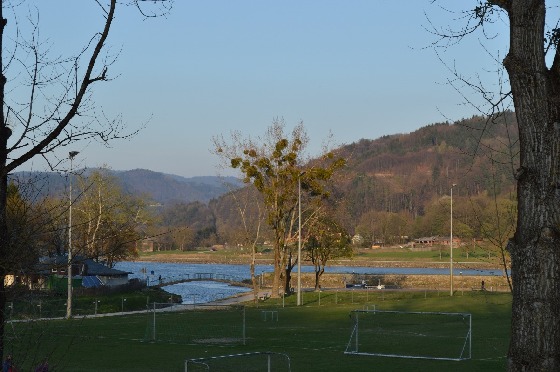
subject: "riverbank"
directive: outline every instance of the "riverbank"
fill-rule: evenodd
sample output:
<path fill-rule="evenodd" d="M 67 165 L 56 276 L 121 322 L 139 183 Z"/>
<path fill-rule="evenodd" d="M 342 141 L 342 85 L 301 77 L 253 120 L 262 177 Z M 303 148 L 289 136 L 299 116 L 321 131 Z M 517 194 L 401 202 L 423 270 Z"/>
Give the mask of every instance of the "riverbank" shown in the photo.
<path fill-rule="evenodd" d="M 326 273 L 321 276 L 320 282 L 321 288 L 328 289 L 347 289 L 346 284 L 361 284 L 363 279 L 371 290 L 407 289 L 412 290 L 449 291 L 450 285 L 450 277 L 443 275 L 396 275 L 392 274 L 382 275 L 373 275 L 330 273 Z M 455 275 L 453 280 L 455 291 L 477 291 L 481 290 L 484 281 L 484 289 L 488 291 L 509 292 L 509 286 L 505 277 L 501 276 L 463 275 Z M 302 288 L 315 288 L 315 277 L 313 273 L 303 273 L 301 277 Z M 272 273 L 263 274 L 262 282 L 263 288 L 271 288 L 272 284 Z M 292 283 L 295 283 L 297 274 L 292 274 Z M 356 287 L 356 291 L 362 288 Z M 380 285 L 382 289 L 376 287 Z"/>
<path fill-rule="evenodd" d="M 165 251 L 163 252 L 156 252 L 140 255 L 137 259 L 138 261 L 172 263 L 213 264 L 229 264 L 250 265 L 251 257 L 249 254 L 237 253 L 226 253 L 218 251 L 188 252 Z M 364 257 L 359 254 L 354 257 L 349 259 L 341 259 L 329 261 L 327 266 L 381 267 L 402 267 L 449 268 L 449 261 L 445 260 L 405 259 L 395 259 L 390 257 L 386 259 L 378 259 L 374 257 Z M 482 270 L 502 270 L 501 266 L 494 263 L 477 260 L 464 260 L 460 258 L 454 261 L 454 266 L 459 269 L 474 268 Z M 254 262 L 258 265 L 273 265 L 273 258 L 271 254 L 259 254 Z M 303 261 L 302 265 L 312 265 L 312 263 Z"/>

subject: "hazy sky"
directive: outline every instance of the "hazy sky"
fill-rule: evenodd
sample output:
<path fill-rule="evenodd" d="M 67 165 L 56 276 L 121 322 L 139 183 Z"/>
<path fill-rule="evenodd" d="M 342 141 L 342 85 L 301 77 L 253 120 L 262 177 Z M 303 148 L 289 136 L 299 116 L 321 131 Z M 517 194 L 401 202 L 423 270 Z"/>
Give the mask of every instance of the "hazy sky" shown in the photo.
<path fill-rule="evenodd" d="M 478 113 L 447 82 L 453 77 L 429 45 L 436 38 L 424 29 L 431 24 L 458 26 L 463 22 L 458 15 L 425 1 L 362 0 L 285 0 L 281 1 L 249 0 L 176 0 L 171 13 L 165 18 L 143 20 L 130 6 L 119 9 L 109 40 L 112 54 L 121 51 L 118 61 L 110 67 L 109 74 L 117 78 L 112 82 L 97 84 L 93 91 L 95 102 L 110 115 L 120 114 L 131 130 L 148 121 L 147 127 L 129 141 L 116 142 L 108 149 L 96 143 L 75 145 L 72 149 L 80 151 L 76 161 L 81 166 L 93 167 L 105 164 L 116 170 L 142 168 L 185 176 L 217 175 L 217 158 L 210 153 L 212 135 L 228 134 L 235 129 L 252 136 L 262 135 L 275 117 L 283 117 L 289 129 L 302 120 L 311 138 L 310 155 L 319 154 L 321 145 L 331 131 L 337 144 L 348 144 L 364 138 L 374 139 L 386 134 L 407 133 L 431 123 L 464 118 Z M 50 40 L 54 54 L 74 54 L 86 43 L 102 21 L 93 1 L 51 0 L 39 3 L 41 37 Z M 495 84 L 495 73 L 484 75 L 485 71 L 492 68 L 476 34 L 455 47 L 440 50 L 443 60 L 471 78 L 478 72 L 485 84 Z M 498 22 L 495 30 L 504 32 L 485 44 L 500 61 L 507 49 L 506 26 Z M 45 167 L 35 160 L 20 169 L 40 169 Z M 477 4 L 474 0 L 461 4 L 466 9 Z M 440 1 L 442 5 L 456 1 Z"/>

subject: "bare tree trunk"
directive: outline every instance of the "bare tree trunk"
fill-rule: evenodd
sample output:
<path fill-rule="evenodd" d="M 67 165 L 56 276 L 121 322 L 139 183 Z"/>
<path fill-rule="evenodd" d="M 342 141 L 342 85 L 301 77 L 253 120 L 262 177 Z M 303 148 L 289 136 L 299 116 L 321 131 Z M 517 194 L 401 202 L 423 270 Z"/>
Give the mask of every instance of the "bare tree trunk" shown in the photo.
<path fill-rule="evenodd" d="M 287 254 L 288 259 L 287 260 L 285 267 L 284 265 L 285 274 L 284 289 L 285 293 L 291 294 L 292 292 L 291 280 L 292 276 L 293 269 L 297 263 L 297 259 L 293 260 L 293 255 L 291 249 L 287 247 L 286 249 L 288 253 Z"/>
<path fill-rule="evenodd" d="M 276 238 L 274 246 L 274 270 L 272 286 L 272 290 L 271 297 L 274 298 L 279 298 L 280 281 L 280 277 L 282 270 L 282 259 L 280 242 L 278 238 Z"/>
<path fill-rule="evenodd" d="M 315 282 L 315 286 L 314 290 L 316 291 L 320 291 L 321 287 L 320 282 L 321 277 L 324 273 L 326 264 L 326 260 L 324 261 L 319 258 L 317 258 L 314 262 Z"/>
<path fill-rule="evenodd" d="M 287 254 L 286 252 L 287 258 L 286 263 L 284 266 L 284 281 L 283 285 L 284 289 L 284 293 L 291 294 L 292 292 L 291 280 L 292 278 L 292 272 L 294 267 L 297 263 L 297 259 L 295 260 L 294 261 L 293 256 L 290 248 L 286 247 Z"/>
<path fill-rule="evenodd" d="M 513 371 L 560 371 L 560 163 L 560 59 L 557 49 L 552 69 L 546 69 L 543 40 L 545 17 L 545 1 L 518 0 L 510 2 L 507 10 L 510 18 L 510 50 L 504 61 L 510 79 L 519 129 L 520 143 L 520 167 L 517 173 L 518 214 L 517 231 L 508 246 L 512 260 L 513 295 L 511 339 L 508 357 L 508 370 Z"/>
<path fill-rule="evenodd" d="M 255 304 L 258 300 L 258 295 L 259 289 L 257 279 L 255 275 L 256 247 L 255 243 L 252 246 L 250 269 L 251 280 L 253 289 L 254 299 Z"/>

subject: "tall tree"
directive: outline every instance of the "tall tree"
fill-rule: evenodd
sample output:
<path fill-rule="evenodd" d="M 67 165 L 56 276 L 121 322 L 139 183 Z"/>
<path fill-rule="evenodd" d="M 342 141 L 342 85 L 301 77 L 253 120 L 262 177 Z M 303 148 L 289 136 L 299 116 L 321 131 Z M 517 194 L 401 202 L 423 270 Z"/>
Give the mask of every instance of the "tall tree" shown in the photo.
<path fill-rule="evenodd" d="M 542 0 L 489 0 L 480 2 L 469 14 L 467 27 L 452 33 L 447 27 L 441 34 L 444 40 L 459 40 L 501 17 L 500 22 L 508 20 L 509 36 L 509 49 L 503 63 L 508 76 L 511 90 L 500 96 L 492 106 L 492 110 L 498 109 L 502 102 L 512 98 L 519 132 L 519 168 L 514 172 L 517 183 L 517 222 L 515 234 L 507 243 L 512 262 L 513 300 L 512 307 L 511 337 L 508 355 L 508 370 L 513 371 L 560 371 L 560 103 L 560 32 L 557 19 L 547 19 L 547 9 L 552 7 L 549 2 Z"/>
<path fill-rule="evenodd" d="M 6 297 L 3 277 L 13 269 L 8 262 L 10 257 L 9 228 L 7 217 L 8 174 L 37 155 L 47 159 L 59 148 L 66 146 L 75 141 L 97 139 L 103 142 L 124 136 L 121 125 L 116 121 L 101 122 L 102 115 L 97 116 L 92 113 L 92 89 L 95 84 L 109 79 L 108 68 L 112 58 L 104 58 L 104 51 L 115 15 L 118 0 L 96 0 L 91 2 L 97 7 L 102 20 L 101 29 L 84 42 L 84 47 L 77 55 L 48 61 L 48 53 L 39 37 L 38 22 L 32 21 L 32 33 L 27 41 L 22 38 L 23 30 L 15 31 L 8 36 L 5 31 L 9 24 L 3 12 L 8 9 L 14 16 L 23 2 L 2 0 L 0 8 L 0 99 L 3 104 L 0 113 L 0 358 L 4 352 L 4 328 Z M 143 7 L 153 3 L 166 7 L 171 1 L 159 0 L 149 3 L 138 0 L 130 0 L 146 17 L 156 14 Z M 24 103 L 19 95 L 9 96 L 9 82 L 13 83 L 12 88 L 29 87 Z M 56 162 L 48 162 L 52 167 L 56 167 Z"/>
<path fill-rule="evenodd" d="M 298 200 L 298 182 L 301 182 L 302 188 L 316 195 L 324 195 L 323 184 L 330 179 L 335 171 L 346 163 L 342 158 L 336 158 L 332 152 L 325 152 L 322 158 L 323 162 L 303 171 L 305 163 L 304 151 L 308 142 L 308 138 L 302 123 L 296 126 L 289 137 L 284 134 L 285 124 L 283 120 L 274 120 L 272 124 L 268 129 L 264 139 L 243 139 L 240 132 L 234 132 L 230 142 L 221 137 L 214 137 L 214 152 L 229 164 L 232 168 L 241 170 L 244 183 L 252 183 L 262 195 L 267 216 L 267 222 L 274 234 L 273 248 L 274 252 L 274 271 L 272 297 L 278 297 L 281 283 L 281 279 L 287 264 L 286 238 L 291 232 L 290 225 Z M 286 279 L 283 286 L 287 285 Z"/>

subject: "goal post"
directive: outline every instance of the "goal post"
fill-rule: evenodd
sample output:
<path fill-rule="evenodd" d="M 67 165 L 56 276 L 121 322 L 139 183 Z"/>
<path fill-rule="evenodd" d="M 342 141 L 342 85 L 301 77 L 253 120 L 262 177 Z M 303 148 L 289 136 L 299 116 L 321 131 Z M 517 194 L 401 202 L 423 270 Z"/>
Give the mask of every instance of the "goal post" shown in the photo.
<path fill-rule="evenodd" d="M 468 313 L 422 312 L 389 311 L 371 310 L 353 310 L 350 315 L 353 321 L 350 339 L 345 350 L 345 354 L 378 356 L 404 358 L 427 359 L 460 361 L 471 358 L 472 338 L 472 316 Z"/>
<path fill-rule="evenodd" d="M 154 303 L 147 313 L 147 325 L 144 340 L 154 342 L 166 342 L 212 344 L 246 344 L 246 326 L 245 307 L 241 305 L 182 305 L 170 307 L 166 304 L 160 304 Z"/>
<path fill-rule="evenodd" d="M 223 372 L 228 371 L 234 372 L 243 371 L 254 371 L 283 372 L 291 372 L 290 358 L 287 354 L 274 352 L 248 352 L 250 353 L 234 354 L 201 358 L 187 359 L 185 362 L 185 372 L 212 371 L 219 371 Z"/>

